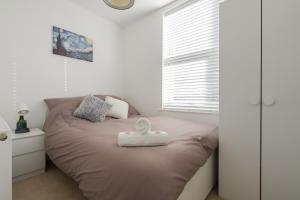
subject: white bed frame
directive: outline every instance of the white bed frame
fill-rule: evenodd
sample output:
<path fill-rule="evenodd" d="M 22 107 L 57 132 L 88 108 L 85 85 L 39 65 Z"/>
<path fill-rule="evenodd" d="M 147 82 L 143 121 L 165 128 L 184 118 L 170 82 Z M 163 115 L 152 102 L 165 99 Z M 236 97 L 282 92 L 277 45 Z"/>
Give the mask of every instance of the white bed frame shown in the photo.
<path fill-rule="evenodd" d="M 209 193 L 215 185 L 217 181 L 217 158 L 218 160 L 217 152 L 214 152 L 207 161 L 204 166 L 198 169 L 198 170 L 188 183 L 186 185 L 183 191 L 177 200 L 205 200 Z"/>

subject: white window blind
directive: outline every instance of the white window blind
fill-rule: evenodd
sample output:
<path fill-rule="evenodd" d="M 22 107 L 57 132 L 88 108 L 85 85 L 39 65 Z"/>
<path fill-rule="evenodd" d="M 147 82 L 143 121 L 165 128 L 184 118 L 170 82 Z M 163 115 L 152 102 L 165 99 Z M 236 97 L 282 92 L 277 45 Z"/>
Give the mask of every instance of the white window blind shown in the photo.
<path fill-rule="evenodd" d="M 219 0 L 198 0 L 175 9 L 164 16 L 163 51 L 163 109 L 170 110 L 196 111 L 203 112 L 216 112 L 219 108 Z"/>

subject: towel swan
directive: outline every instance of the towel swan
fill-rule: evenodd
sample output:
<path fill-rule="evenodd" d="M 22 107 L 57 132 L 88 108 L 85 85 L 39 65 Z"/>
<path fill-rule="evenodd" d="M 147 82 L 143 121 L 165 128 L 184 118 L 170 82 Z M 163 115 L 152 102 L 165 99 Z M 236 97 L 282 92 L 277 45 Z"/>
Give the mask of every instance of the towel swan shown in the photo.
<path fill-rule="evenodd" d="M 135 126 L 135 131 L 131 131 L 123 132 L 119 133 L 118 138 L 118 145 L 121 146 L 133 147 L 136 146 L 156 146 L 167 145 L 169 141 L 169 137 L 168 133 L 161 131 L 152 131 L 151 128 L 151 122 L 146 118 L 140 118 L 136 121 Z"/>

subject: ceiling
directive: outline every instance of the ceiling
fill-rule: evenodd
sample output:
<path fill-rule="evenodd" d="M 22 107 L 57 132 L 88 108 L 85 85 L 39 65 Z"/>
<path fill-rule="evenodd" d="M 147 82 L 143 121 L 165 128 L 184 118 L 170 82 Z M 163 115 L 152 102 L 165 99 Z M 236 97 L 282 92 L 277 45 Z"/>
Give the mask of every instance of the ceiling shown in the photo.
<path fill-rule="evenodd" d="M 76 3 L 99 15 L 107 18 L 121 25 L 125 25 L 143 16 L 164 6 L 176 0 L 135 0 L 135 3 L 133 7 L 127 10 L 119 10 L 113 9 L 108 6 L 101 0 L 71 0 L 71 1 Z"/>

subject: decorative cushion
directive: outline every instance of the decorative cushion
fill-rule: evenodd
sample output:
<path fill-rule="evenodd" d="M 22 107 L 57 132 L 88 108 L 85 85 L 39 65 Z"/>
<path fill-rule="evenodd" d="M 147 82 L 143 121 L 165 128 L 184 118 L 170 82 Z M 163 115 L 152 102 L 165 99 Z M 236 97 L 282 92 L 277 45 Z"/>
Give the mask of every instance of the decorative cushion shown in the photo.
<path fill-rule="evenodd" d="M 111 109 L 108 111 L 107 116 L 113 117 L 119 119 L 127 119 L 128 117 L 129 104 L 126 102 L 119 99 L 114 98 L 109 96 L 108 95 L 105 99 L 105 102 L 111 105 L 112 105 Z"/>
<path fill-rule="evenodd" d="M 86 119 L 92 122 L 101 122 L 105 120 L 106 112 L 107 114 L 108 110 L 113 106 L 109 104 L 100 99 L 99 98 L 92 95 L 88 95 L 90 96 L 85 97 L 79 106 L 74 112 L 73 115 L 76 117 Z"/>

